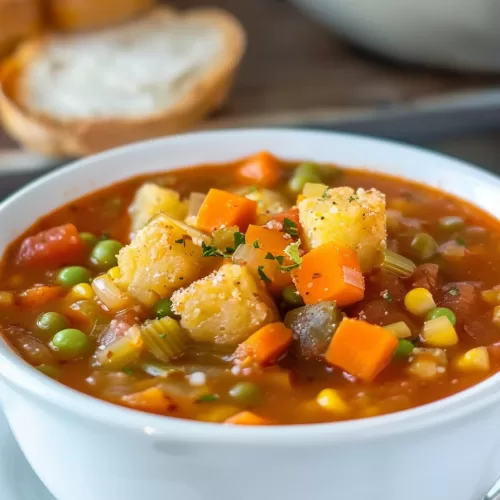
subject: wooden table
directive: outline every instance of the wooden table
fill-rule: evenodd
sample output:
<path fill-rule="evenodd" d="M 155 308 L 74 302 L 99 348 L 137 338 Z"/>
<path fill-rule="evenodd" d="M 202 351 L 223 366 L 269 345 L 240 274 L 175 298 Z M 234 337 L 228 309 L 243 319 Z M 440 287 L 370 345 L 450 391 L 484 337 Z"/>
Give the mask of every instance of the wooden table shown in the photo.
<path fill-rule="evenodd" d="M 295 7 L 283 0 L 170 0 L 169 4 L 179 8 L 188 8 L 196 6 L 217 6 L 228 10 L 240 19 L 248 33 L 248 50 L 231 97 L 225 107 L 201 127 L 207 128 L 248 125 L 305 124 L 319 120 L 325 122 L 334 117 L 380 108 L 384 109 L 411 105 L 431 99 L 440 99 L 462 92 L 480 92 L 500 84 L 500 76 L 471 75 L 397 65 L 352 47 L 302 15 Z M 0 134 L 0 147 L 12 146 L 12 142 Z"/>

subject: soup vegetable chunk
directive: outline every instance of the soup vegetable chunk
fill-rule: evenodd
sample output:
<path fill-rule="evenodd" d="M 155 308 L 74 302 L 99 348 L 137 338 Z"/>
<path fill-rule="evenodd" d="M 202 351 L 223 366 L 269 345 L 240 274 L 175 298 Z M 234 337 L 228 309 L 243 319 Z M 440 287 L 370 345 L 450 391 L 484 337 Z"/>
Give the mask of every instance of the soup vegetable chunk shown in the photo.
<path fill-rule="evenodd" d="M 238 425 L 306 424 L 362 418 L 408 409 L 452 395 L 485 379 L 500 369 L 500 225 L 496 220 L 469 204 L 437 190 L 400 179 L 379 174 L 310 163 L 286 163 L 264 152 L 230 165 L 212 165 L 134 178 L 81 198 L 41 219 L 6 251 L 0 271 L 0 329 L 4 338 L 33 367 L 63 384 L 103 400 L 137 410 L 174 417 Z"/>

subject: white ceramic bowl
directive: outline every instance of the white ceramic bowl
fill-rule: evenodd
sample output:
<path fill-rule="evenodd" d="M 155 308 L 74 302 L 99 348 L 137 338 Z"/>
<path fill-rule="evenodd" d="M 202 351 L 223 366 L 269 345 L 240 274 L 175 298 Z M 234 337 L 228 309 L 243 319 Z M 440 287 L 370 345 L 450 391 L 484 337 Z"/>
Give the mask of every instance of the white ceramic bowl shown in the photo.
<path fill-rule="evenodd" d="M 430 0 L 291 0 L 313 18 L 332 28 L 338 33 L 356 43 L 399 60 L 427 64 L 449 68 L 485 71 L 500 71 L 500 3 L 496 0 L 442 0 L 437 2 Z"/>
<path fill-rule="evenodd" d="M 336 498 L 340 500 L 477 500 L 489 489 L 500 472 L 500 376 L 496 376 L 460 394 L 423 407 L 386 416 L 333 424 L 252 428 L 233 427 L 154 416 L 115 406 L 76 392 L 49 379 L 30 367 L 0 341 L 0 373 L 4 379 L 3 408 L 14 434 L 35 471 L 59 500 L 133 500 L 144 498 L 183 500 L 295 500 Z M 40 216 L 78 196 L 139 173 L 154 172 L 201 163 L 225 162 L 266 149 L 282 158 L 335 162 L 400 175 L 441 187 L 475 203 L 499 217 L 500 180 L 476 168 L 430 152 L 383 141 L 334 133 L 276 130 L 243 130 L 189 134 L 130 146 L 85 159 L 29 185 L 0 206 L 0 251 Z"/>

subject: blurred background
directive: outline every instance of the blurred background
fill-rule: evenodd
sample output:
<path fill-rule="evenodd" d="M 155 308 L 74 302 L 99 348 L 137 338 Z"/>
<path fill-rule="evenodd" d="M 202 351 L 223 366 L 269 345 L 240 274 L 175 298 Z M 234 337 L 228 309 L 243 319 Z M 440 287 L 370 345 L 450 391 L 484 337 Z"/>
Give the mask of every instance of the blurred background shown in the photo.
<path fill-rule="evenodd" d="M 0 125 L 0 199 L 48 169 L 64 164 L 68 159 L 139 139 L 196 129 L 266 126 L 306 127 L 346 131 L 396 139 L 448 153 L 500 173 L 500 3 L 487 0 L 411 0 L 173 0 L 165 3 L 151 0 L 0 0 Z M 208 6 L 222 9 L 224 23 L 203 13 Z M 230 59 L 218 79 L 207 77 Z M 158 12 L 168 13 L 168 22 L 154 22 Z M 101 97 L 111 93 L 116 102 Z M 184 98 L 193 92 L 188 107 Z"/>

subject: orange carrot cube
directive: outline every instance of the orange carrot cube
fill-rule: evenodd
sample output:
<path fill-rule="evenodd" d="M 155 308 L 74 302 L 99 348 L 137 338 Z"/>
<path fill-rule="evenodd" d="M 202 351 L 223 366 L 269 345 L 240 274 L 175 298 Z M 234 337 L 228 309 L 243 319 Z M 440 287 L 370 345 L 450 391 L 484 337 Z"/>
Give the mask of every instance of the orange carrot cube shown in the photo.
<path fill-rule="evenodd" d="M 243 184 L 252 184 L 257 186 L 266 188 L 274 186 L 278 181 L 280 177 L 279 162 L 275 157 L 268 152 L 263 151 L 245 161 L 237 170 L 236 175 L 239 182 Z"/>

